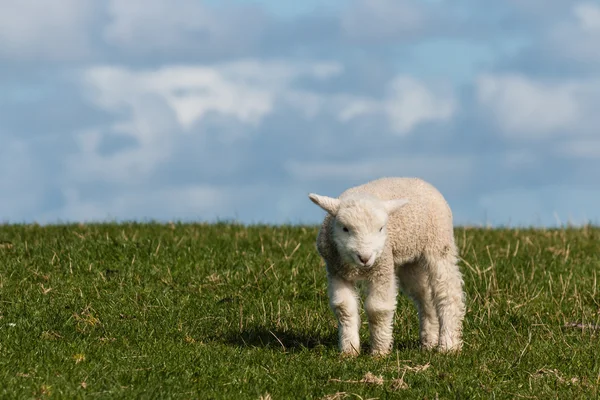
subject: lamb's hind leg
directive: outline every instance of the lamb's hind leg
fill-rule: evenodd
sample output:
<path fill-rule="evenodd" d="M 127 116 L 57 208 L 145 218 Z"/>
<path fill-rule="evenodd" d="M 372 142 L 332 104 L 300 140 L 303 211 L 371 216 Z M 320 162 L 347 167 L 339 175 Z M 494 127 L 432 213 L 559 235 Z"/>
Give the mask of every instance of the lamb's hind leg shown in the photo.
<path fill-rule="evenodd" d="M 462 347 L 462 325 L 465 313 L 465 295 L 463 289 L 463 279 L 457 263 L 456 257 L 451 253 L 440 256 L 427 256 L 427 263 L 431 279 L 431 284 L 433 299 L 437 312 L 440 324 L 438 349 L 443 352 L 450 351 L 460 351 Z"/>
<path fill-rule="evenodd" d="M 330 276 L 328 288 L 330 306 L 337 318 L 338 322 L 339 344 L 340 351 L 346 355 L 358 355 L 360 352 L 360 341 L 359 336 L 360 318 L 357 294 L 354 284 L 343 279 Z"/>
<path fill-rule="evenodd" d="M 431 287 L 429 281 L 429 275 L 426 266 L 421 263 L 410 263 L 398 267 L 397 272 L 400 288 L 415 304 L 418 312 L 420 327 L 420 341 L 423 348 L 432 349 L 438 345 L 439 327 L 437 312 L 433 301 Z"/>

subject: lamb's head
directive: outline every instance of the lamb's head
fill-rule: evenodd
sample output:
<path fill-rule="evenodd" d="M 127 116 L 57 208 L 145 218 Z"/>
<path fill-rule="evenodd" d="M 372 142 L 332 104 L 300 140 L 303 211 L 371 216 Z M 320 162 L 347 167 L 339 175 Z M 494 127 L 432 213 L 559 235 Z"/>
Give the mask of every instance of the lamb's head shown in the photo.
<path fill-rule="evenodd" d="M 333 217 L 333 225 L 332 238 L 341 257 L 347 262 L 365 268 L 370 268 L 383 252 L 387 237 L 387 224 L 389 216 L 409 202 L 405 199 L 383 200 L 367 195 L 355 195 L 339 199 L 310 193 L 309 198 Z"/>

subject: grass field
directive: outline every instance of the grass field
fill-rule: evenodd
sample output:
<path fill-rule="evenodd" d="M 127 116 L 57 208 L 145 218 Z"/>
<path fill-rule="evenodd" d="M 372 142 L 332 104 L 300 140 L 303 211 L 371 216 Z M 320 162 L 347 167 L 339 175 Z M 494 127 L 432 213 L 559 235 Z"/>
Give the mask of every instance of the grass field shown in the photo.
<path fill-rule="evenodd" d="M 42 227 L 36 226 L 0 226 L 0 398 L 156 398 L 249 399 L 494 398 L 597 398 L 600 394 L 600 340 L 594 326 L 600 323 L 600 300 L 596 279 L 600 264 L 600 229 L 591 227 L 553 230 L 503 230 L 456 228 L 456 237 L 460 250 L 468 300 L 464 351 L 458 356 L 418 350 L 418 323 L 415 308 L 405 297 L 400 297 L 395 322 L 395 344 L 393 356 L 376 359 L 364 354 L 353 360 L 338 356 L 336 323 L 327 303 L 325 271 L 314 245 L 318 227 L 245 227 L 227 224 L 209 225 L 109 224 Z M 367 350 L 367 325 L 360 331 Z"/>

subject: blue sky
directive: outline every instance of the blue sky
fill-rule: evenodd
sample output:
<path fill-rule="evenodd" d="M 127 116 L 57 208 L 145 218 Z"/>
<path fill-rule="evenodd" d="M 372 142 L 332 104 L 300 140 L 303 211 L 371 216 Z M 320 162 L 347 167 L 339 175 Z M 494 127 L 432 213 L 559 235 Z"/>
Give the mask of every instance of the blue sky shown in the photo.
<path fill-rule="evenodd" d="M 383 176 L 420 176 L 437 186 L 453 207 L 456 225 L 553 225 L 559 223 L 600 222 L 600 23 L 599 1 L 519 0 L 492 3 L 473 0 L 370 0 L 285 2 L 272 0 L 52 0 L 0 1 L 0 219 L 7 222 L 53 222 L 122 220 L 203 221 L 232 218 L 245 223 L 318 223 L 324 214 L 306 198 L 309 192 L 336 196 L 347 187 Z"/>

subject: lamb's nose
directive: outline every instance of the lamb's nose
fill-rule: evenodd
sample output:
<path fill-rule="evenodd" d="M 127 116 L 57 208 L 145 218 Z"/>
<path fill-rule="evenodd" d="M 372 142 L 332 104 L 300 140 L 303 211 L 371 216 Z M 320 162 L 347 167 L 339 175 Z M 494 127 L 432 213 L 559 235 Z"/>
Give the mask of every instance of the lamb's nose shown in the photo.
<path fill-rule="evenodd" d="M 366 256 L 362 254 L 357 254 L 357 255 L 360 261 L 364 264 L 366 264 L 370 258 L 370 256 Z"/>

